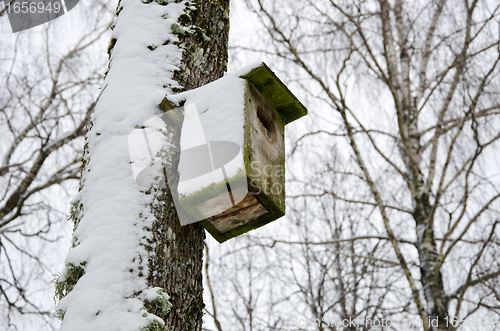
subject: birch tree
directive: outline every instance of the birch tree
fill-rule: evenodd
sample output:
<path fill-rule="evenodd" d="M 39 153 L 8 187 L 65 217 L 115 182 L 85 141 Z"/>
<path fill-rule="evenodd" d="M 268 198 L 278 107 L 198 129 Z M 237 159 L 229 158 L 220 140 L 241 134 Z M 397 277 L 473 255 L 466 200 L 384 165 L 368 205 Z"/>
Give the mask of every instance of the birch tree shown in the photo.
<path fill-rule="evenodd" d="M 301 158 L 301 152 L 320 147 L 324 156 L 346 160 L 342 166 L 328 161 L 315 173 L 323 178 L 337 178 L 336 186 L 297 174 L 296 182 L 305 190 L 294 197 L 310 201 L 302 208 L 311 208 L 312 202 L 331 199 L 357 210 L 365 220 L 365 227 L 342 232 L 343 238 L 315 236 L 301 242 L 287 241 L 286 245 L 338 245 L 344 240 L 365 246 L 366 255 L 356 257 L 366 261 L 377 243 L 384 243 L 391 248 L 382 255 L 386 263 L 398 266 L 391 275 L 400 275 L 395 284 L 405 284 L 395 300 L 400 306 L 391 313 L 395 320 L 399 311 L 419 318 L 423 330 L 481 329 L 497 322 L 499 309 L 499 230 L 498 226 L 499 196 L 497 170 L 499 129 L 499 30 L 500 7 L 493 1 L 347 1 L 330 1 L 280 2 L 259 0 L 246 2 L 264 26 L 256 46 L 239 48 L 278 57 L 289 76 L 317 104 L 313 129 L 298 138 L 291 157 Z M 364 309 L 350 310 L 345 316 L 369 318 L 367 303 Z M 326 149 L 325 141 L 335 142 L 336 149 Z M 354 294 L 338 288 L 339 296 Z M 395 308 L 386 302 L 380 308 Z M 375 317 L 384 318 L 384 313 L 379 311 Z M 345 252 L 352 263 L 355 256 Z M 300 220 L 308 221 L 306 212 Z M 386 293 L 395 295 L 389 286 Z M 343 229 L 352 221 L 347 218 Z M 261 42 L 266 36 L 269 43 Z M 334 215 L 326 217 L 332 222 Z M 362 327 L 371 329 L 365 322 Z"/>
<path fill-rule="evenodd" d="M 186 1 L 154 1 L 120 0 L 109 48 L 110 64 L 100 96 L 97 101 L 86 137 L 81 190 L 74 201 L 72 216 L 75 226 L 73 247 L 66 260 L 66 267 L 56 285 L 57 296 L 61 299 L 58 307 L 63 321 L 61 330 L 201 330 L 203 301 L 202 296 L 202 263 L 204 230 L 198 223 L 181 227 L 168 188 L 159 180 L 146 190 L 137 185 L 132 175 L 127 139 L 128 134 L 143 122 L 161 113 L 158 105 L 166 95 L 201 86 L 222 76 L 226 69 L 229 1 Z M 165 168 L 166 177 L 172 180 L 177 160 L 173 156 L 179 143 L 172 139 L 173 132 L 167 132 L 170 159 Z"/>

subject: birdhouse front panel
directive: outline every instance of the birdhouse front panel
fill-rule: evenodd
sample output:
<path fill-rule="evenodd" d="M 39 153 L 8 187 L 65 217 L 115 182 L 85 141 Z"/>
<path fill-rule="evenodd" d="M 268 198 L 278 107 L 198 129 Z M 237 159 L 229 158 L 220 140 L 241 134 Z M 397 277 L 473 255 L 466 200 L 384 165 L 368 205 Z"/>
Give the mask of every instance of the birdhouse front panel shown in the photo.
<path fill-rule="evenodd" d="M 264 203 L 269 211 L 279 217 L 285 214 L 285 156 L 284 135 L 285 125 L 282 117 L 267 100 L 251 83 L 247 82 L 247 88 L 245 110 L 245 156 L 246 170 L 249 182 L 249 189 L 257 198 Z"/>

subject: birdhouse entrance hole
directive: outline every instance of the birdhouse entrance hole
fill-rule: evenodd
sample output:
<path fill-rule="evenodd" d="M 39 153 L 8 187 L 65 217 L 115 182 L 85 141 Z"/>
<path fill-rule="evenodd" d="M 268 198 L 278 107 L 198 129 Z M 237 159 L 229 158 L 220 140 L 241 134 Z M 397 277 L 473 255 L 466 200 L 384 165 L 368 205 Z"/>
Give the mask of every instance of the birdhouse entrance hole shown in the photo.
<path fill-rule="evenodd" d="M 276 141 L 277 128 L 276 127 L 276 111 L 262 95 L 257 90 L 252 84 L 249 84 L 249 88 L 251 96 L 249 98 L 249 103 L 255 103 L 254 107 L 255 107 L 258 119 L 264 130 L 262 130 L 265 135 L 267 139 L 273 142 Z"/>

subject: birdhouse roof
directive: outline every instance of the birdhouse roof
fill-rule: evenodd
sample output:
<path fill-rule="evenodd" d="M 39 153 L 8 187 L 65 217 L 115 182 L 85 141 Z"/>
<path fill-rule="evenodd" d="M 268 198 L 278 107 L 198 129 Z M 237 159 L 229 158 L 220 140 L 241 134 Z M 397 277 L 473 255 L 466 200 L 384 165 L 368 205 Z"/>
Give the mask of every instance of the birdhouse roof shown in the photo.
<path fill-rule="evenodd" d="M 286 86 L 264 62 L 260 66 L 256 67 L 241 77 L 249 81 L 269 102 L 278 112 L 283 118 L 286 124 L 290 123 L 307 114 L 307 109 L 292 93 Z"/>

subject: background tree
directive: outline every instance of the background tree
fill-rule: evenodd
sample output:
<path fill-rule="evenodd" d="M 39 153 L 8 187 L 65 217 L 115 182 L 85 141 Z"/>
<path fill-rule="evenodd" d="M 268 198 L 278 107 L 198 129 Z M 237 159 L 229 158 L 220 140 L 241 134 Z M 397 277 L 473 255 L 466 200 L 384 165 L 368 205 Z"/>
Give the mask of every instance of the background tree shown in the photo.
<path fill-rule="evenodd" d="M 76 191 L 80 170 L 82 147 L 82 138 L 102 78 L 104 59 L 91 53 L 104 46 L 101 37 L 108 31 L 110 14 L 106 2 L 83 2 L 69 15 L 44 26 L 16 34 L 11 34 L 5 11 L 1 13 L 0 64 L 0 222 L 0 330 L 52 329 L 55 324 L 53 317 L 52 287 L 50 283 L 60 268 L 60 260 L 65 251 L 70 228 L 66 224 L 67 204 Z M 72 24 L 79 24 L 78 32 L 71 28 Z"/>
<path fill-rule="evenodd" d="M 260 52 L 282 63 L 284 72 L 309 99 L 310 125 L 297 140 L 288 158 L 303 165 L 294 175 L 290 204 L 297 226 L 277 240 L 258 242 L 273 247 L 267 254 L 283 245 L 302 248 L 290 250 L 290 264 L 285 268 L 278 258 L 269 266 L 290 277 L 286 283 L 298 291 L 277 297 L 271 302 L 291 305 L 310 318 L 318 318 L 330 311 L 335 318 L 356 317 L 400 320 L 418 318 L 424 330 L 479 329 L 480 323 L 497 321 L 499 311 L 499 232 L 498 225 L 499 197 L 497 169 L 499 125 L 499 5 L 492 1 L 327 1 L 283 2 L 250 0 L 246 3 L 261 21 L 263 28 L 254 47 L 238 49 Z M 303 271 L 303 279 L 293 276 L 300 267 Z M 429 319 L 439 319 L 439 326 L 429 325 Z M 310 158 L 311 150 L 324 158 Z M 242 315 L 241 310 L 234 309 L 234 316 Z M 334 261 L 344 261 L 339 269 Z M 314 329 L 328 329 L 320 325 Z"/>

